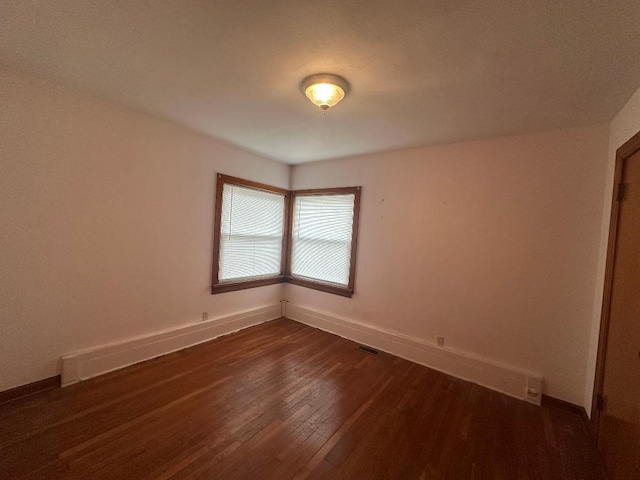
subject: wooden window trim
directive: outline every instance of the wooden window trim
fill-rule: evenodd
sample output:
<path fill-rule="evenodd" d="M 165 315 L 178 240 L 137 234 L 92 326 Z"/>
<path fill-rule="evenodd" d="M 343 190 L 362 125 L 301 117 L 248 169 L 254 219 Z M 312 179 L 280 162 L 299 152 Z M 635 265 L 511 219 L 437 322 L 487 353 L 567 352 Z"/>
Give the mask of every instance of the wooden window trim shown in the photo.
<path fill-rule="evenodd" d="M 279 283 L 285 281 L 284 276 L 286 265 L 286 255 L 288 243 L 287 236 L 289 216 L 289 201 L 290 195 L 288 190 L 261 183 L 222 174 L 217 174 L 214 213 L 214 231 L 211 294 L 222 293 Z M 220 282 L 219 276 L 220 245 L 223 190 L 225 184 L 235 185 L 278 194 L 284 195 L 285 203 L 283 223 L 282 250 L 280 272 L 273 276 L 236 281 Z"/>
<path fill-rule="evenodd" d="M 287 261 L 285 273 L 286 277 L 285 281 L 289 283 L 334 294 L 351 298 L 354 292 L 359 222 L 360 206 L 361 187 L 339 187 L 337 188 L 329 188 L 296 190 L 290 192 L 288 229 L 288 239 Z M 344 287 L 326 282 L 292 275 L 290 262 L 292 255 L 292 243 L 291 239 L 293 226 L 293 210 L 295 198 L 301 196 L 324 195 L 343 195 L 346 194 L 354 194 L 354 213 L 352 225 L 352 231 L 350 265 L 349 279 L 348 286 Z"/>
<path fill-rule="evenodd" d="M 280 283 L 287 281 L 283 275 L 277 275 L 277 276 L 246 280 L 240 280 L 236 282 L 231 281 L 212 285 L 212 294 L 222 293 L 258 287 Z"/>
<path fill-rule="evenodd" d="M 285 278 L 285 282 L 292 284 L 309 288 L 333 294 L 351 298 L 353 294 L 353 290 L 349 288 L 324 282 L 291 275 L 287 275 Z"/>
<path fill-rule="evenodd" d="M 215 198 L 212 278 L 211 293 L 216 294 L 263 286 L 285 282 L 350 298 L 354 292 L 360 204 L 361 187 L 347 187 L 312 189 L 291 191 L 265 184 L 218 173 L 217 178 Z M 285 195 L 285 203 L 283 225 L 281 269 L 279 273 L 273 276 L 253 279 L 223 282 L 219 281 L 220 238 L 222 210 L 223 190 L 225 184 L 236 185 L 263 191 Z M 354 215 L 353 219 L 349 282 L 347 288 L 342 286 L 298 276 L 292 275 L 290 262 L 292 250 L 293 206 L 295 196 L 324 195 L 328 194 L 354 194 Z"/>

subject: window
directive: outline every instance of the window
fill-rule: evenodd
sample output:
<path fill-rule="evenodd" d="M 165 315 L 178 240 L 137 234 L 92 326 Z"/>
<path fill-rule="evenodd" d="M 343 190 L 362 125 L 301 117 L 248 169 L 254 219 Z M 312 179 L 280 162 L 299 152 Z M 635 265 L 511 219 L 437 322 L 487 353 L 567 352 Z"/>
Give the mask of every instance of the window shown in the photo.
<path fill-rule="evenodd" d="M 283 251 L 284 247 L 284 227 L 286 220 L 288 191 L 223 175 L 219 175 L 217 184 L 214 247 L 214 278 L 212 291 L 215 293 L 280 282 L 284 269 Z"/>
<path fill-rule="evenodd" d="M 290 282 L 350 296 L 353 291 L 355 252 L 355 237 L 357 233 L 357 218 L 360 188 L 351 188 L 311 190 L 292 192 L 293 205 L 290 264 Z"/>
<path fill-rule="evenodd" d="M 350 297 L 354 290 L 355 265 L 360 196 L 360 187 L 290 191 L 219 174 L 216 195 L 212 294 L 282 282 L 287 282 Z"/>

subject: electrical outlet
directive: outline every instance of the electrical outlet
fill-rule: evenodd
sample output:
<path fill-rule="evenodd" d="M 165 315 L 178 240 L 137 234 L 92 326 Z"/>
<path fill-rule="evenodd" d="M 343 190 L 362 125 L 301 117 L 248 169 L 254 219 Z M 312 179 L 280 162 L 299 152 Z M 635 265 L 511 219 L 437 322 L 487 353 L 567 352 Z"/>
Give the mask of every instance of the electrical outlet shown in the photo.
<path fill-rule="evenodd" d="M 202 321 L 207 321 L 208 319 L 208 312 L 202 312 Z"/>
<path fill-rule="evenodd" d="M 541 405 L 542 393 L 542 378 L 531 375 L 527 375 L 527 380 L 525 401 L 537 405 Z"/>
<path fill-rule="evenodd" d="M 444 337 L 442 336 L 438 336 L 436 337 L 437 341 L 437 345 L 443 347 L 444 345 Z"/>

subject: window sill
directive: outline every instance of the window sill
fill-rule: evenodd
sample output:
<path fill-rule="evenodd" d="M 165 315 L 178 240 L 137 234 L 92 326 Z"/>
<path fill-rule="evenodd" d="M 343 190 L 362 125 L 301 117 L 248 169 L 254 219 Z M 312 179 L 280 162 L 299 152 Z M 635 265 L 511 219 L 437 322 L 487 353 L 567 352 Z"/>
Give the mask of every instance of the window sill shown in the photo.
<path fill-rule="evenodd" d="M 351 298 L 353 294 L 353 289 L 349 289 L 348 287 L 342 287 L 335 285 L 305 279 L 298 277 L 292 276 L 288 276 L 285 278 L 285 282 L 300 286 L 318 290 L 346 297 Z"/>
<path fill-rule="evenodd" d="M 279 276 L 244 281 L 221 283 L 212 285 L 211 290 L 211 294 L 217 294 L 275 284 L 284 282 L 333 294 L 351 298 L 353 294 L 353 290 L 346 287 L 342 287 L 330 284 L 308 280 L 303 278 L 291 276 L 277 275 Z"/>
<path fill-rule="evenodd" d="M 211 292 L 213 294 L 223 293 L 240 290 L 258 287 L 280 283 L 286 281 L 285 277 L 281 275 L 276 276 L 244 281 L 230 282 L 220 283 L 212 285 Z"/>

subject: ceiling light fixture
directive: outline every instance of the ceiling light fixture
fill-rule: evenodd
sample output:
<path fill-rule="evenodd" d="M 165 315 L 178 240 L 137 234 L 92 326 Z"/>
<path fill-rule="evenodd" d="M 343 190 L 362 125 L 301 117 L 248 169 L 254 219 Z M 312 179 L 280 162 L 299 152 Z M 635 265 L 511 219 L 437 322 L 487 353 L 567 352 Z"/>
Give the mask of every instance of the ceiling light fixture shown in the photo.
<path fill-rule="evenodd" d="M 301 84 L 301 90 L 310 101 L 324 111 L 340 102 L 346 95 L 349 89 L 349 85 L 345 79 L 339 76 L 332 74 L 314 74 L 304 79 Z"/>

